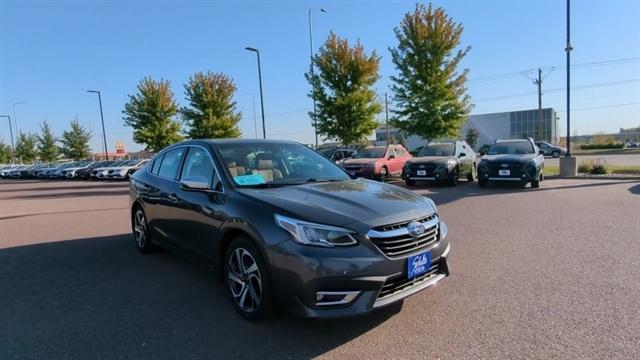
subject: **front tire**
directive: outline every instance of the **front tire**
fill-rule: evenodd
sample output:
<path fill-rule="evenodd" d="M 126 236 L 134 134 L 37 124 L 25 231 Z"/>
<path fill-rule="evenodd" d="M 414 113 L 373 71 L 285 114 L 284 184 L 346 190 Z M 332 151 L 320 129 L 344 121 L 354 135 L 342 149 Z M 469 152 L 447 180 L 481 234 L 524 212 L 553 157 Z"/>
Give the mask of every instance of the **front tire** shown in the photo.
<path fill-rule="evenodd" d="M 405 184 L 410 187 L 412 187 L 416 185 L 416 181 L 414 180 L 405 180 Z"/>
<path fill-rule="evenodd" d="M 483 188 L 487 187 L 487 181 L 485 180 L 478 179 L 478 183 L 479 187 Z"/>
<path fill-rule="evenodd" d="M 454 168 L 454 170 L 452 171 L 448 180 L 449 185 L 453 187 L 457 186 L 459 178 L 459 173 L 458 168 Z"/>
<path fill-rule="evenodd" d="M 227 285 L 232 302 L 237 311 L 246 319 L 253 320 L 266 317 L 272 314 L 271 293 L 270 283 L 266 265 L 262 257 L 260 252 L 250 239 L 244 237 L 240 237 L 232 241 L 228 248 L 225 257 L 224 278 Z"/>
<path fill-rule="evenodd" d="M 558 151 L 553 151 L 552 153 L 552 157 L 555 158 L 559 158 L 560 156 L 560 152 Z"/>
<path fill-rule="evenodd" d="M 467 180 L 470 182 L 474 182 L 477 176 L 477 172 L 475 164 L 473 166 L 472 164 L 472 169 L 470 173 L 467 176 Z"/>
<path fill-rule="evenodd" d="M 386 166 L 383 166 L 381 169 L 379 176 L 378 175 L 379 181 L 380 181 L 384 183 L 387 182 L 388 176 L 388 170 Z"/>

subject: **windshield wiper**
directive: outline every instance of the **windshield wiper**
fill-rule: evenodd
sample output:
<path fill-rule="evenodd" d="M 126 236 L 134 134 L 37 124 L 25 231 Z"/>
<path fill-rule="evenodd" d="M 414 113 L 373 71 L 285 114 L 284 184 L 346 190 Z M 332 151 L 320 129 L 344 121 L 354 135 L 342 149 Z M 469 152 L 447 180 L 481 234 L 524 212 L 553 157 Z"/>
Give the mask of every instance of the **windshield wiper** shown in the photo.
<path fill-rule="evenodd" d="M 344 181 L 339 179 L 320 178 L 309 178 L 305 180 L 305 183 L 320 182 L 333 182 Z"/>

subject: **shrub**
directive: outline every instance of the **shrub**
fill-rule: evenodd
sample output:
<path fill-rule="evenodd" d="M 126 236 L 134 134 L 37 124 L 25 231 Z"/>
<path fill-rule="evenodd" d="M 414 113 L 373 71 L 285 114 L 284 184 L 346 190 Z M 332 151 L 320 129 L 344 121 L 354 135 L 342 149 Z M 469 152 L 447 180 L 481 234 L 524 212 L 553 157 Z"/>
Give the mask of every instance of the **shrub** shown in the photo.
<path fill-rule="evenodd" d="M 592 169 L 592 165 L 591 162 L 584 162 L 580 163 L 577 169 L 578 173 L 590 173 Z"/>
<path fill-rule="evenodd" d="M 599 160 L 594 162 L 593 161 L 591 168 L 590 173 L 595 175 L 606 174 L 608 173 L 608 169 L 606 167 L 606 162 Z"/>
<path fill-rule="evenodd" d="M 624 147 L 624 143 L 612 142 L 608 143 L 600 144 L 590 143 L 592 144 L 581 144 L 580 147 L 581 150 L 605 149 L 623 149 Z"/>

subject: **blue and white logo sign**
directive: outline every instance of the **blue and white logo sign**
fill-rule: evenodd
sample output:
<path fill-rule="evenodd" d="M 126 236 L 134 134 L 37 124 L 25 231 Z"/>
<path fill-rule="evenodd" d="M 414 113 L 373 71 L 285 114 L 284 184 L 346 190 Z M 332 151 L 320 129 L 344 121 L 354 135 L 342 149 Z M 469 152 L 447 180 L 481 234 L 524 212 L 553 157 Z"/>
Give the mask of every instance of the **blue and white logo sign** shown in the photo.
<path fill-rule="evenodd" d="M 417 238 L 424 234 L 426 230 L 425 226 L 422 223 L 413 221 L 407 225 L 407 230 L 410 236 Z"/>
<path fill-rule="evenodd" d="M 419 254 L 408 258 L 407 267 L 408 274 L 408 278 L 411 279 L 419 275 L 428 271 L 431 266 L 432 255 L 431 252 L 424 252 L 426 253 Z"/>

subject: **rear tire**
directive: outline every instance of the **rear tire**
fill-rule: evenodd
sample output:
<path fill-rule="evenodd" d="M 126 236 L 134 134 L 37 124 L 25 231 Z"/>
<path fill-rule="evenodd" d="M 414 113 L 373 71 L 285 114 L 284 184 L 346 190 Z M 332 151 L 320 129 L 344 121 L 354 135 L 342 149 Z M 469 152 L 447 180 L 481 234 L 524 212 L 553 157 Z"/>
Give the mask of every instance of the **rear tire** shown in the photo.
<path fill-rule="evenodd" d="M 153 252 L 156 248 L 152 242 L 150 238 L 148 230 L 148 226 L 145 213 L 141 206 L 137 205 L 134 209 L 132 216 L 132 229 L 137 248 L 140 252 L 145 254 Z"/>
<path fill-rule="evenodd" d="M 552 157 L 555 158 L 559 158 L 560 156 L 560 152 L 558 151 L 553 151 L 552 153 Z"/>
<path fill-rule="evenodd" d="M 231 242 L 225 254 L 224 271 L 224 278 L 228 288 L 230 297 L 233 304 L 237 311 L 245 318 L 249 320 L 254 320 L 271 316 L 273 313 L 270 282 L 266 265 L 259 250 L 250 239 L 244 236 L 240 236 Z"/>

